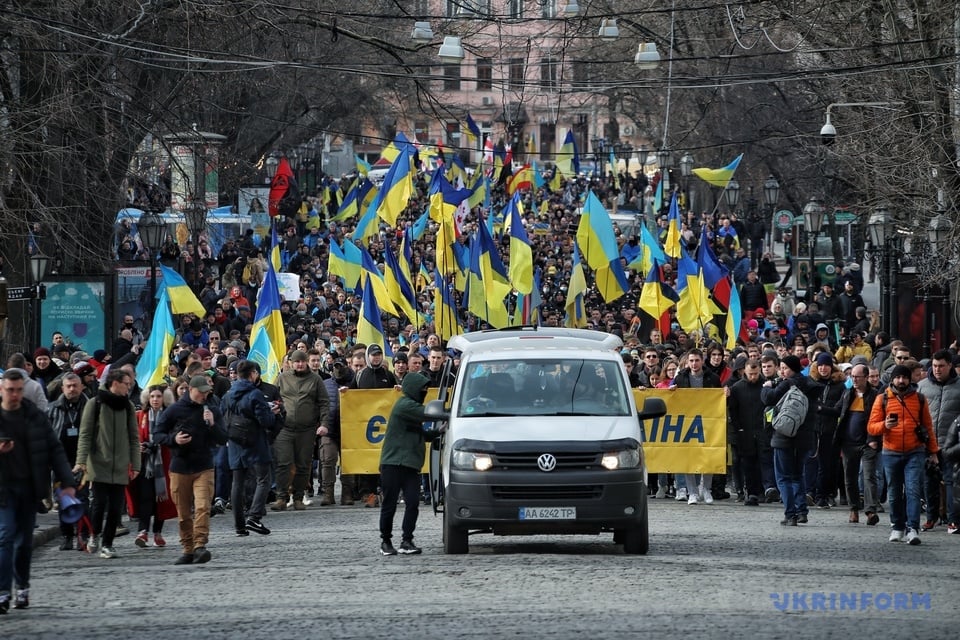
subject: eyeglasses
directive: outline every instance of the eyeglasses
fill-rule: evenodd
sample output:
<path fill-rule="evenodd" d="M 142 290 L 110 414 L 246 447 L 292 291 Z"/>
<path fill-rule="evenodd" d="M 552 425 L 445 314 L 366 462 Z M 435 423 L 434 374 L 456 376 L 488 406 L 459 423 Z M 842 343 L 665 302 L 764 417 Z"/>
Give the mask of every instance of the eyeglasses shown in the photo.
<path fill-rule="evenodd" d="M 649 354 L 644 356 L 645 359 L 659 359 L 659 356 L 655 354 Z"/>
<path fill-rule="evenodd" d="M 910 358 L 907 356 L 896 356 L 895 359 L 897 361 L 902 361 L 907 360 Z"/>

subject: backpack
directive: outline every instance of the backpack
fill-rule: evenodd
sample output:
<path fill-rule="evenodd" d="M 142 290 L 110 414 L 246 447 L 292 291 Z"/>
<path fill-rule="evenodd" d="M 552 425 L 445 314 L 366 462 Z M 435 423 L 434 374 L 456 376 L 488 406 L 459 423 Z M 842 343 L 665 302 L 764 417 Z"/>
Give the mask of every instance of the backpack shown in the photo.
<path fill-rule="evenodd" d="M 779 401 L 776 406 L 772 423 L 774 430 L 781 435 L 787 437 L 794 437 L 805 420 L 809 406 L 808 398 L 797 386 L 792 385 L 787 392 Z"/>
<path fill-rule="evenodd" d="M 228 440 L 229 440 L 244 448 L 248 448 L 254 446 L 257 440 L 257 435 L 260 430 L 260 425 L 255 419 L 243 415 L 242 411 L 234 411 L 227 409 L 225 412 L 224 419 L 227 429 Z"/>

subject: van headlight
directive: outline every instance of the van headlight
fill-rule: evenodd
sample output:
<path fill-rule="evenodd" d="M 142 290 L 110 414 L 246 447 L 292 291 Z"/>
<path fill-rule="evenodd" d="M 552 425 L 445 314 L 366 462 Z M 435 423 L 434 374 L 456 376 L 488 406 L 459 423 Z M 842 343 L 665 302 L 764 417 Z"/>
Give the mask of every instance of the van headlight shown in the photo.
<path fill-rule="evenodd" d="M 636 468 L 640 465 L 641 457 L 639 449 L 629 449 L 620 451 L 605 453 L 602 458 L 601 465 L 605 468 L 611 470 Z"/>
<path fill-rule="evenodd" d="M 492 457 L 489 454 L 469 451 L 458 450 L 454 450 L 452 457 L 452 467 L 456 469 L 467 470 L 485 471 L 490 469 L 493 465 Z"/>

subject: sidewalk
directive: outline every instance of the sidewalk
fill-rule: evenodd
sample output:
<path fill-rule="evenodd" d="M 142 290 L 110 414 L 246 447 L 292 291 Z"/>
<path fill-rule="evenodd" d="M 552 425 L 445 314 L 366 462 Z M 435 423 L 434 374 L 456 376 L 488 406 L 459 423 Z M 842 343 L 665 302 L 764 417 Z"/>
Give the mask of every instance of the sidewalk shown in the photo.
<path fill-rule="evenodd" d="M 36 526 L 33 536 L 33 548 L 37 548 L 53 540 L 58 540 L 60 536 L 59 518 L 56 512 L 49 512 L 45 514 L 37 514 Z"/>

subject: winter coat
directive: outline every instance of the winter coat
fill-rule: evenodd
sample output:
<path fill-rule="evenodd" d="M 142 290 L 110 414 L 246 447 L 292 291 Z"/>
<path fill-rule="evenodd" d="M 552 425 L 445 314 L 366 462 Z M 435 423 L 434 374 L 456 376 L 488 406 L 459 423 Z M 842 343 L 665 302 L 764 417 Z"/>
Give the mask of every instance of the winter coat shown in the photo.
<path fill-rule="evenodd" d="M 808 400 L 808 410 L 805 420 L 794 437 L 790 438 L 774 431 L 771 440 L 772 448 L 809 450 L 814 449 L 817 423 L 819 415 L 816 411 L 824 385 L 805 376 L 797 374 L 782 380 L 775 387 L 763 388 L 761 395 L 761 399 L 765 407 L 775 406 L 787 392 L 791 386 L 797 386 L 806 396 Z"/>
<path fill-rule="evenodd" d="M 721 388 L 721 383 L 719 376 L 705 367 L 702 369 L 703 375 L 703 388 Z M 674 379 L 673 384 L 678 388 L 691 388 L 690 378 L 691 377 L 689 368 L 679 371 Z"/>
<path fill-rule="evenodd" d="M 930 413 L 929 403 L 911 386 L 902 397 L 895 393 L 889 386 L 874 402 L 868 425 L 868 433 L 875 436 L 883 436 L 883 450 L 898 453 L 908 453 L 925 450 L 929 453 L 936 453 L 939 449 Z M 885 425 L 885 418 L 888 413 L 896 413 L 899 417 L 896 424 L 888 430 Z M 923 424 L 928 436 L 925 445 L 916 434 L 918 424 Z"/>
<path fill-rule="evenodd" d="M 818 415 L 816 430 L 817 433 L 832 440 L 835 432 L 841 411 L 840 406 L 843 395 L 846 388 L 844 375 L 838 368 L 834 366 L 828 378 L 824 379 L 820 376 L 816 366 L 812 366 L 810 375 L 811 379 L 824 385 L 817 403 L 811 405 L 811 410 L 815 410 Z"/>
<path fill-rule="evenodd" d="M 387 423 L 387 428 L 381 451 L 380 465 L 396 465 L 420 470 L 424 464 L 426 435 L 422 426 L 425 421 L 423 402 L 426 396 L 429 380 L 421 374 L 413 373 L 405 376 L 402 385 L 402 395 L 394 404 Z"/>
<path fill-rule="evenodd" d="M 77 485 L 62 445 L 51 427 L 48 416 L 29 400 L 22 400 L 22 407 L 28 441 L 26 445 L 29 451 L 31 476 L 33 493 L 38 500 L 46 496 L 50 487 L 50 475 L 52 470 L 56 479 L 64 486 L 76 487 Z M 2 499 L 5 479 L 2 461 L 4 456 L 0 455 L 0 499 Z M 0 413 L 0 434 L 6 434 L 2 417 Z"/>
<path fill-rule="evenodd" d="M 292 370 L 284 372 L 276 379 L 286 412 L 285 428 L 294 432 L 315 431 L 319 425 L 327 425 L 328 419 L 329 398 L 321 377 L 308 369 L 300 374 Z"/>
<path fill-rule="evenodd" d="M 872 441 L 880 441 L 879 437 L 869 435 L 866 428 L 873 406 L 878 394 L 877 389 L 868 385 L 863 397 L 864 413 L 864 428 L 862 433 L 858 434 L 852 439 L 848 433 L 848 426 L 851 416 L 849 409 L 857 395 L 856 388 L 846 388 L 842 396 L 839 407 L 840 413 L 837 428 L 834 434 L 833 444 L 837 446 L 848 445 L 864 445 Z"/>
<path fill-rule="evenodd" d="M 960 418 L 953 421 L 948 429 L 943 448 L 943 455 L 944 459 L 953 464 L 954 480 L 954 487 L 960 486 Z"/>
<path fill-rule="evenodd" d="M 767 294 L 763 283 L 758 280 L 753 282 L 745 281 L 740 290 L 741 308 L 747 310 L 754 310 L 758 308 L 762 308 L 766 310 L 769 306 Z"/>
<path fill-rule="evenodd" d="M 154 514 L 158 520 L 163 521 L 177 518 L 176 506 L 172 499 L 169 470 L 171 459 L 169 448 L 158 445 L 152 438 L 150 419 L 150 409 L 148 408 L 137 412 L 138 437 L 140 443 L 149 443 L 147 452 L 141 453 L 141 474 L 128 485 L 126 492 L 126 497 L 128 513 L 131 518 L 140 518 L 138 493 L 144 482 L 154 483 L 154 478 L 146 478 L 147 472 L 146 466 L 149 462 L 151 456 L 150 447 L 158 447 L 160 450 L 166 495 L 165 499 L 157 501 Z"/>
<path fill-rule="evenodd" d="M 260 389 L 249 380 L 237 379 L 224 397 L 222 405 L 224 412 L 231 412 L 255 420 L 260 428 L 256 431 L 256 439 L 250 446 L 244 447 L 233 441 L 227 441 L 229 466 L 232 470 L 253 468 L 253 464 L 268 464 L 271 460 L 269 444 L 269 435 L 276 421 L 276 417 Z"/>
<path fill-rule="evenodd" d="M 135 407 L 125 396 L 119 396 L 101 388 L 96 398 L 86 403 L 81 421 L 77 455 L 77 464 L 86 464 L 86 476 L 89 481 L 118 485 L 128 485 L 130 470 L 140 472 L 141 465 Z"/>
<path fill-rule="evenodd" d="M 935 380 L 931 374 L 921 381 L 918 386 L 918 390 L 924 395 L 928 402 L 931 415 L 940 446 L 944 445 L 949 427 L 960 414 L 960 380 L 954 368 L 950 366 L 948 379 L 942 383 Z"/>
<path fill-rule="evenodd" d="M 759 377 L 756 383 L 751 383 L 744 377 L 729 387 L 730 391 L 727 400 L 727 410 L 729 429 L 729 441 L 736 449 L 739 455 L 754 456 L 758 454 L 758 444 L 762 435 L 765 422 L 763 405 L 761 401 L 762 385 L 763 380 Z"/>
<path fill-rule="evenodd" d="M 211 427 L 203 421 L 203 412 L 205 405 L 194 403 L 187 392 L 175 403 L 164 410 L 158 418 L 154 427 L 154 438 L 159 444 L 169 447 L 172 455 L 170 469 L 171 473 L 194 474 L 214 468 L 213 450 L 216 445 L 226 443 L 227 436 L 222 414 L 218 404 L 212 402 L 206 406 L 211 409 L 214 417 L 214 423 Z M 181 430 L 192 436 L 191 442 L 181 445 L 177 443 L 175 437 Z"/>

